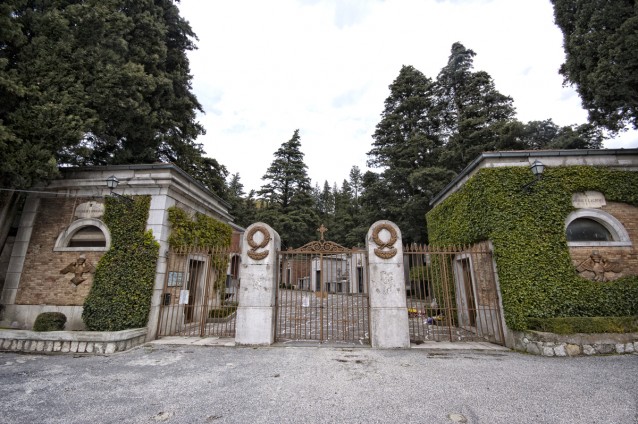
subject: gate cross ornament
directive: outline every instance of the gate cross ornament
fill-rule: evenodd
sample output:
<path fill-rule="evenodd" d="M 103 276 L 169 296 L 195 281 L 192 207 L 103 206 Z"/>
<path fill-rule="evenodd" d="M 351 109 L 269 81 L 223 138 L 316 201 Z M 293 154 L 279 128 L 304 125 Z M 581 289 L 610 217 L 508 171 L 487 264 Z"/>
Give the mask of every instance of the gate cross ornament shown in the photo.
<path fill-rule="evenodd" d="M 321 241 L 324 241 L 324 233 L 328 231 L 328 227 L 327 229 L 322 223 L 320 227 L 317 231 L 321 233 Z"/>

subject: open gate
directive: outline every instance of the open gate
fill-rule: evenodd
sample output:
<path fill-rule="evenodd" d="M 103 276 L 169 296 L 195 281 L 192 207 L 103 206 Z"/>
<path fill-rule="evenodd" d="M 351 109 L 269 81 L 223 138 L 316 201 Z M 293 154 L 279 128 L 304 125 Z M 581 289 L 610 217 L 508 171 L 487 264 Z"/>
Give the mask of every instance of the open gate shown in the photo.
<path fill-rule="evenodd" d="M 298 249 L 279 252 L 279 274 L 277 287 L 276 308 L 277 312 L 276 325 L 276 340 L 280 342 L 292 341 L 341 342 L 345 343 L 370 344 L 368 283 L 367 272 L 367 257 L 364 250 L 346 248 L 330 241 L 324 241 L 322 232 L 321 240 L 309 243 Z"/>
<path fill-rule="evenodd" d="M 166 274 L 158 325 L 158 336 L 205 336 L 234 337 L 237 303 L 236 294 L 238 287 L 239 252 L 227 248 L 209 247 L 185 247 L 181 248 L 171 248 L 168 253 Z"/>
<path fill-rule="evenodd" d="M 406 278 L 406 290 L 411 342 L 436 341 L 487 341 L 500 344 L 504 344 L 501 310 L 491 249 L 487 241 L 471 246 L 447 247 L 436 247 L 420 245 L 405 246 L 404 251 L 404 259 Z"/>

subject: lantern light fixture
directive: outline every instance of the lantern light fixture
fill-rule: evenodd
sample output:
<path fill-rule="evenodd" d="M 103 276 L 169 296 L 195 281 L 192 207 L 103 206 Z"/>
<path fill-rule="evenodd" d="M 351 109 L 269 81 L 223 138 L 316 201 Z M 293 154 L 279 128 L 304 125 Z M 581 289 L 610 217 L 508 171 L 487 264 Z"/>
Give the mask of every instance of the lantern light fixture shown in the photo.
<path fill-rule="evenodd" d="M 124 201 L 130 205 L 133 203 L 133 199 L 129 197 L 124 196 L 114 192 L 112 191 L 118 186 L 119 182 L 118 178 L 113 175 L 110 175 L 106 180 L 106 184 L 107 186 L 110 190 L 110 195 Z"/>
<path fill-rule="evenodd" d="M 531 164 L 530 169 L 531 171 L 536 178 L 539 179 L 541 178 L 545 168 L 545 166 L 541 161 L 537 160 L 536 160 Z"/>

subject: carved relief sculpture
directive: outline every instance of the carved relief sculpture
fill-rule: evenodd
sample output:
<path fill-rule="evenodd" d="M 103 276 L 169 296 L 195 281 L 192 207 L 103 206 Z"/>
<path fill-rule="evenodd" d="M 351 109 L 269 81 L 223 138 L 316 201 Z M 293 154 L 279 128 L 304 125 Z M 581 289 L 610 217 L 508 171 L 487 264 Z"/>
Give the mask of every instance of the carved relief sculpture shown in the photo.
<path fill-rule="evenodd" d="M 85 255 L 80 255 L 77 260 L 73 262 L 61 270 L 60 269 L 60 274 L 74 273 L 74 277 L 69 281 L 76 286 L 87 280 L 82 275 L 86 273 L 91 273 L 91 274 L 95 272 L 95 267 L 91 263 L 87 261 Z"/>
<path fill-rule="evenodd" d="M 255 226 L 248 232 L 247 237 L 247 242 L 251 248 L 247 253 L 248 256 L 254 260 L 262 260 L 268 256 L 269 252 L 267 249 L 262 252 L 257 252 L 258 249 L 265 248 L 268 244 L 270 240 L 270 235 L 268 231 L 265 227 L 261 226 Z M 262 233 L 264 239 L 258 244 L 254 239 L 254 235 L 258 232 Z"/>
<path fill-rule="evenodd" d="M 583 277 L 595 281 L 604 282 L 609 280 L 607 273 L 619 273 L 623 270 L 619 263 L 609 261 L 598 253 L 598 251 L 592 251 L 590 257 L 586 259 L 576 266 L 577 272 Z"/>
<path fill-rule="evenodd" d="M 377 257 L 384 259 L 391 259 L 397 254 L 397 250 L 394 245 L 398 239 L 397 233 L 393 226 L 383 223 L 375 227 L 372 233 L 373 242 L 379 247 L 374 249 L 374 252 Z M 390 233 L 390 238 L 386 241 L 381 240 L 379 236 L 381 231 L 385 229 Z"/>

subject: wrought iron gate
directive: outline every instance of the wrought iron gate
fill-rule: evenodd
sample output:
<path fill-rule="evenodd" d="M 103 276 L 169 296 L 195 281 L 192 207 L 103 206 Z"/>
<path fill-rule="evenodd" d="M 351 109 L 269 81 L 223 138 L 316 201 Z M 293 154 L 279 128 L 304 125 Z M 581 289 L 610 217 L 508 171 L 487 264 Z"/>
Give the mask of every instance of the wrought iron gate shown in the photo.
<path fill-rule="evenodd" d="M 321 240 L 309 243 L 298 249 L 279 252 L 279 271 L 277 299 L 276 341 L 299 341 L 338 342 L 364 344 L 370 344 L 368 283 L 367 274 L 367 258 L 364 250 L 348 249 L 330 241 L 323 241 L 323 232 Z"/>
<path fill-rule="evenodd" d="M 168 250 L 167 268 L 158 324 L 158 336 L 169 336 L 173 335 L 235 337 L 235 319 L 237 304 L 236 294 L 237 290 L 239 262 L 239 253 L 226 248 L 204 247 L 187 247 Z"/>
<path fill-rule="evenodd" d="M 407 301 L 411 342 L 418 343 L 424 341 L 487 341 L 504 345 L 504 338 L 501 319 L 501 311 L 491 250 L 487 242 L 472 246 L 438 248 L 421 245 L 406 246 L 404 250 Z"/>

